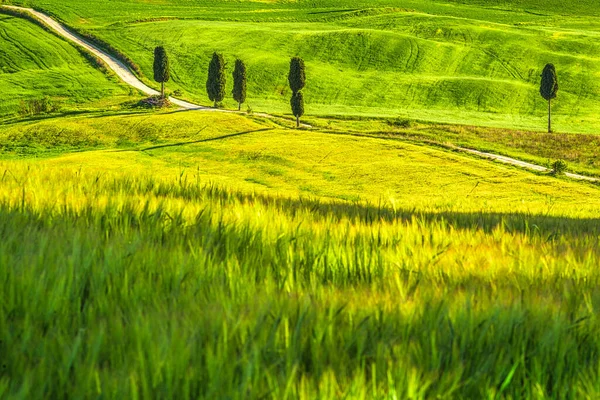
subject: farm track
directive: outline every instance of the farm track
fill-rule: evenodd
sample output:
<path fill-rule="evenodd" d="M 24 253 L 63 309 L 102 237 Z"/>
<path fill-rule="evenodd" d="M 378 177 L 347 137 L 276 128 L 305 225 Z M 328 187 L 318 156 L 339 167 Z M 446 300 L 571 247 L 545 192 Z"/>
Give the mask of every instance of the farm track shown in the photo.
<path fill-rule="evenodd" d="M 81 46 L 102 60 L 122 81 L 148 95 L 159 95 L 158 91 L 149 87 L 133 74 L 127 66 L 116 58 L 72 32 L 51 17 L 43 13 L 30 8 L 14 6 L 4 5 L 1 7 L 28 12 L 62 37 Z M 453 150 L 506 164 L 533 171 L 547 173 L 552 171 L 549 168 L 504 156 L 472 149 L 452 146 Z M 219 112 L 240 113 L 236 111 L 217 109 L 196 104 L 182 100 L 173 97 L 169 97 L 170 102 L 186 110 L 195 110 Z M 565 173 L 566 177 L 577 180 L 589 182 L 600 182 L 600 179 L 573 173 Z M 267 118 L 275 120 L 279 118 L 266 113 L 254 113 L 253 115 Z M 306 124 L 302 124 L 303 127 L 312 128 L 312 126 Z M 501 62 L 508 72 L 515 75 Z M 411 42 L 411 57 L 413 51 Z M 417 47 L 417 59 L 418 57 L 418 45 Z"/>

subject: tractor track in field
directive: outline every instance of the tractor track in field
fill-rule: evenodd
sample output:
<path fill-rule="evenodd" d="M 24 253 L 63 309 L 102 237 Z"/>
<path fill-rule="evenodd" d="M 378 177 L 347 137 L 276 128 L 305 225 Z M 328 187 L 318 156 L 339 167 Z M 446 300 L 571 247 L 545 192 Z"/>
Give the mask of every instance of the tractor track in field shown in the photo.
<path fill-rule="evenodd" d="M 29 13 L 61 37 L 82 47 L 103 61 L 122 81 L 148 95 L 159 95 L 158 91 L 149 87 L 144 83 L 122 62 L 113 56 L 69 30 L 51 17 L 43 13 L 30 8 L 6 5 L 2 5 L 0 8 L 4 8 L 16 10 Z M 552 171 L 549 168 L 531 163 L 496 154 L 465 148 L 455 146 L 451 146 L 452 150 L 468 154 L 477 156 L 481 158 L 499 162 L 532 171 L 547 173 Z M 182 100 L 173 97 L 169 97 L 170 102 L 186 110 L 197 110 L 217 112 L 240 113 L 236 111 L 217 109 L 196 104 Z M 600 182 L 600 178 L 598 178 L 571 173 L 565 173 L 566 177 L 577 180 L 596 183 Z M 252 115 L 279 121 L 280 118 L 266 113 L 255 113 Z M 312 128 L 312 126 L 303 123 L 301 127 Z M 412 44 L 411 46 L 411 56 L 412 54 Z"/>

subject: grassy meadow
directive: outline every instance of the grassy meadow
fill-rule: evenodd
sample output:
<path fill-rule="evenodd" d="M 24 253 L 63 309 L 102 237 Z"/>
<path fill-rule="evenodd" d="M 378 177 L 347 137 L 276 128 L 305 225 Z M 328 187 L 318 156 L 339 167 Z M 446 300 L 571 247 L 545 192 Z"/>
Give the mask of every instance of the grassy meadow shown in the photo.
<path fill-rule="evenodd" d="M 558 2 L 505 2 L 501 5 L 484 1 L 443 1 L 409 0 L 400 5 L 395 1 L 301 1 L 243 2 L 197 0 L 152 2 L 126 1 L 111 2 L 97 1 L 30 0 L 16 3 L 33 5 L 53 14 L 80 30 L 92 33 L 110 43 L 136 61 L 146 77 L 152 77 L 152 48 L 163 44 L 171 55 L 173 78 L 169 88 L 182 91 L 185 98 L 210 105 L 204 89 L 208 63 L 213 50 L 223 52 L 232 67 L 235 56 L 247 61 L 249 73 L 249 105 L 254 111 L 288 112 L 289 91 L 286 79 L 289 57 L 298 55 L 306 59 L 309 77 L 306 95 L 311 114 L 328 115 L 398 116 L 446 123 L 482 125 L 502 128 L 543 129 L 547 103 L 538 95 L 539 76 L 544 65 L 550 61 L 557 66 L 560 86 L 559 97 L 554 106 L 556 128 L 560 131 L 594 133 L 599 128 L 600 92 L 596 78 L 600 73 L 597 55 L 598 7 L 587 1 L 565 8 Z M 109 10 L 118 6 L 118 15 Z"/>
<path fill-rule="evenodd" d="M 0 121 L 0 399 L 94 398 L 109 399 L 590 399 L 600 398 L 600 191 L 598 185 L 519 169 L 452 151 L 452 146 L 472 147 L 542 164 L 564 158 L 572 171 L 600 177 L 596 38 L 600 7 L 588 0 L 569 5 L 553 0 L 503 1 L 501 5 L 483 0 L 432 1 L 356 0 L 277 1 L 139 0 L 30 0 L 11 2 L 41 8 L 78 29 L 97 35 L 138 62 L 147 81 L 152 75 L 152 47 L 167 45 L 173 67 L 169 90 L 181 90 L 185 98 L 208 104 L 204 89 L 206 64 L 213 49 L 244 58 L 249 66 L 249 107 L 277 115 L 141 109 L 138 94 L 92 63 L 68 43 L 23 19 L 0 15 Z M 308 69 L 306 129 L 291 129 L 286 76 L 289 55 L 304 56 Z M 558 64 L 560 91 L 555 105 L 557 134 L 545 134 L 545 105 L 538 93 L 538 72 L 548 60 Z M 60 110 L 39 115 L 19 116 L 19 103 L 45 96 L 61 105 Z"/>
<path fill-rule="evenodd" d="M 26 104 L 32 100 L 38 100 L 47 96 L 58 109 L 69 111 L 104 108 L 115 108 L 121 103 L 134 100 L 140 97 L 114 78 L 98 70 L 91 62 L 87 60 L 69 43 L 45 31 L 40 27 L 28 21 L 0 13 L 0 74 L 0 120 L 12 117 L 20 111 L 22 102 Z"/>

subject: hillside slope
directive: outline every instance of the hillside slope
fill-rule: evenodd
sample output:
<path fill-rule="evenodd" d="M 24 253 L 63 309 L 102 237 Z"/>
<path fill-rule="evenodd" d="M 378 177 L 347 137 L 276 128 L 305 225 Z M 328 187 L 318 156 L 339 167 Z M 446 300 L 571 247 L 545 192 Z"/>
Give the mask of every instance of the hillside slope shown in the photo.
<path fill-rule="evenodd" d="M 71 44 L 52 35 L 33 23 L 23 19 L 0 14 L 0 87 L 0 117 L 13 115 L 20 110 L 20 103 L 49 96 L 57 104 L 67 109 L 80 108 L 88 106 L 110 106 L 130 99 L 130 89 L 116 80 L 108 77 L 79 53 Z"/>
<path fill-rule="evenodd" d="M 468 124 L 543 129 L 546 105 L 538 93 L 539 74 L 546 62 L 557 64 L 560 83 L 559 97 L 554 106 L 556 128 L 563 131 L 592 132 L 599 128 L 600 92 L 596 77 L 600 72 L 596 39 L 599 25 L 595 6 L 587 3 L 582 16 L 570 11 L 562 15 L 556 5 L 543 10 L 546 14 L 527 10 L 541 8 L 540 3 L 507 4 L 508 10 L 489 3 L 466 4 L 443 2 L 409 1 L 401 8 L 391 7 L 391 2 L 377 1 L 369 6 L 341 1 L 321 1 L 308 8 L 309 2 L 211 2 L 194 1 L 150 4 L 135 1 L 119 3 L 123 10 L 119 17 L 112 15 L 107 6 L 45 0 L 35 3 L 77 27 L 90 31 L 119 48 L 139 63 L 146 76 L 152 76 L 152 48 L 164 44 L 172 56 L 173 78 L 169 89 L 180 89 L 188 99 L 208 104 L 204 88 L 209 58 L 213 51 L 222 51 L 232 65 L 235 56 L 246 60 L 249 67 L 249 104 L 255 111 L 288 112 L 287 64 L 290 56 L 299 55 L 307 60 L 309 78 L 306 92 L 309 113 L 318 114 L 402 115 L 409 118 Z"/>
<path fill-rule="evenodd" d="M 235 115 L 193 112 L 57 119 L 71 137 L 82 131 L 79 150 L 95 137 L 103 148 L 50 158 L 0 161 L 0 311 L 1 397 L 36 399 L 78 397 L 195 399 L 200 398 L 267 399 L 412 398 L 597 398 L 600 323 L 596 317 L 600 304 L 599 188 L 526 172 L 440 150 L 384 139 L 287 130 Z M 10 136 L 51 133 L 52 120 L 12 124 Z"/>

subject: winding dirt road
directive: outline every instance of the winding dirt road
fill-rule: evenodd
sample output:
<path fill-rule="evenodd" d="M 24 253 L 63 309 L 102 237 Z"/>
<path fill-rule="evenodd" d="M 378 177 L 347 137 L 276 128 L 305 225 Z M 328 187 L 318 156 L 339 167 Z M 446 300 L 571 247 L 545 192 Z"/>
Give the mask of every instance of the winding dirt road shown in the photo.
<path fill-rule="evenodd" d="M 149 87 L 137 78 L 126 65 L 114 57 L 72 32 L 49 16 L 33 9 L 15 6 L 3 5 L 2 7 L 21 11 L 28 12 L 61 36 L 83 47 L 106 63 L 117 75 L 122 80 L 127 84 L 139 90 L 148 95 L 159 95 L 158 91 Z M 453 146 L 453 149 L 457 151 L 478 156 L 482 158 L 496 161 L 533 171 L 547 173 L 550 169 L 542 166 L 503 156 L 471 149 Z M 216 109 L 195 104 L 171 97 L 168 99 L 174 104 L 184 109 L 191 110 L 230 112 L 234 113 L 235 111 Z M 570 173 L 565 173 L 566 176 L 572 179 L 590 182 L 600 182 L 600 178 L 597 178 Z M 277 118 L 267 113 L 255 113 L 254 115 L 275 119 Z M 311 128 L 310 125 L 304 124 L 301 126 Z"/>
<path fill-rule="evenodd" d="M 5 8 L 27 12 L 31 14 L 61 36 L 83 47 L 106 63 L 110 69 L 112 69 L 122 81 L 148 95 L 156 95 L 161 94 L 156 90 L 150 88 L 141 81 L 131 72 L 129 68 L 116 58 L 104 52 L 104 51 L 73 33 L 49 16 L 30 8 L 4 5 Z M 168 99 L 174 104 L 182 108 L 192 110 L 197 109 L 209 111 L 215 109 L 202 106 L 171 97 Z"/>

